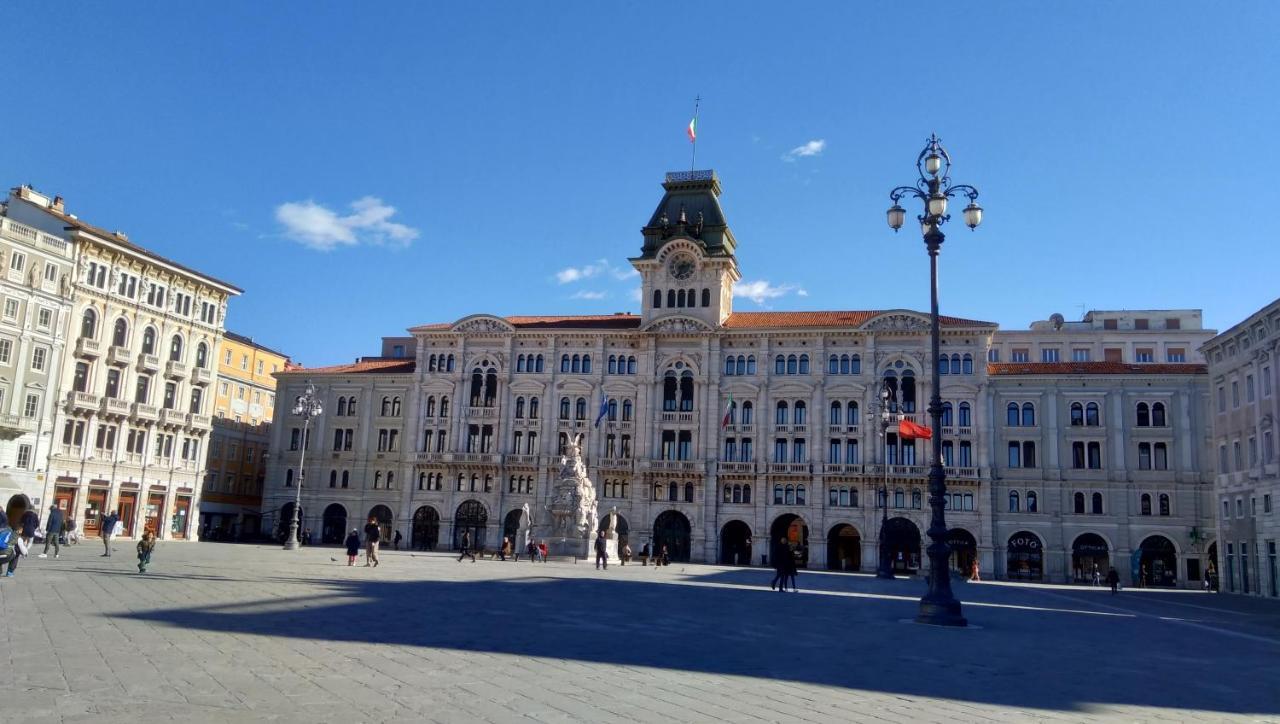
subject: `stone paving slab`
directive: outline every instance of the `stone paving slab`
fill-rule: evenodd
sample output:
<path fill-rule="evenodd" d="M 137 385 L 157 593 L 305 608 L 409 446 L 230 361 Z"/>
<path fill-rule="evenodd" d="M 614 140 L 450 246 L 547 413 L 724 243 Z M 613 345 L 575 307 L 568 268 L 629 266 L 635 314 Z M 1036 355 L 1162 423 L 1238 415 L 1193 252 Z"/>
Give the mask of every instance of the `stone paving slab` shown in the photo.
<path fill-rule="evenodd" d="M 255 546 L 167 543 L 159 547 L 150 573 L 138 575 L 126 548 L 105 559 L 96 545 L 68 547 L 60 560 L 25 559 L 14 579 L 0 579 L 0 680 L 5 681 L 0 722 L 108 722 L 176 718 L 189 722 L 713 722 L 1262 721 L 1280 721 L 1280 603 L 1192 592 L 1126 591 L 1116 597 L 1098 588 L 956 583 L 972 628 L 963 631 L 909 624 L 924 584 L 919 580 L 880 581 L 864 575 L 801 572 L 801 594 L 769 591 L 769 570 L 683 564 L 666 567 L 614 566 L 603 572 L 585 564 L 482 561 L 460 563 L 446 554 L 384 552 L 380 568 L 348 567 L 338 549 L 310 548 L 295 552 Z"/>

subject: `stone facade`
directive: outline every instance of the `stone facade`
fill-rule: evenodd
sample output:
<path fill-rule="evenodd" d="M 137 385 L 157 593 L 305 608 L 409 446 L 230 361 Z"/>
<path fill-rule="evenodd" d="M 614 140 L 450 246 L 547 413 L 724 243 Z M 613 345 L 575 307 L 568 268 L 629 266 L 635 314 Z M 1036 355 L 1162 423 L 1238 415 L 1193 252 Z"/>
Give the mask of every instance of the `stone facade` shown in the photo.
<path fill-rule="evenodd" d="M 371 514 L 420 547 L 453 547 L 461 529 L 472 529 L 491 548 L 514 531 L 521 506 L 545 510 L 565 442 L 579 432 L 601 511 L 618 506 L 621 533 L 637 552 L 644 543 L 667 547 L 673 559 L 760 564 L 770 539 L 787 538 L 801 562 L 812 568 L 875 570 L 882 524 L 895 568 L 912 573 L 921 566 L 921 534 L 927 527 L 927 442 L 899 439 L 900 419 L 926 424 L 931 365 L 940 365 L 941 396 L 948 408 L 942 421 L 954 566 L 967 572 L 975 556 L 982 574 L 1060 582 L 1090 576 L 1094 563 L 1116 567 L 1123 578 L 1182 586 L 1205 570 L 1202 537 L 1210 524 L 1204 461 L 1206 373 L 1193 350 L 1213 333 L 1200 330 L 1198 311 L 1156 311 L 1152 318 L 1180 320 L 1154 336 L 1119 312 L 1092 312 L 1079 324 L 1048 320 L 1025 332 L 1001 333 L 993 323 L 942 317 L 942 359 L 930 358 L 928 316 L 914 311 L 734 312 L 732 288 L 739 278 L 735 241 L 719 205 L 720 184 L 711 172 L 669 174 L 663 199 L 645 227 L 641 255 L 630 260 L 642 277 L 640 315 L 468 317 L 453 323 L 413 327 L 409 337 L 384 341 L 382 355 L 335 367 L 280 373 L 281 399 L 293 399 L 310 382 L 325 398 L 325 414 L 312 421 L 302 498 L 305 524 L 330 542 Z M 273 427 L 263 516 L 278 526 L 289 517 L 304 444 L 301 421 L 281 411 Z M 1078 363 L 992 361 L 1014 345 L 1048 349 L 1089 343 L 1097 356 Z M 1138 362 L 1132 357 L 1156 337 L 1163 352 L 1182 343 L 1186 357 L 1175 363 Z M 884 385 L 895 391 L 888 420 L 877 411 Z M 1104 361 L 1112 344 L 1123 348 L 1120 361 Z M 876 505 L 884 488 L 889 510 Z"/>
<path fill-rule="evenodd" d="M 1203 345 L 1202 350 L 1209 363 L 1212 415 L 1212 446 L 1216 467 L 1215 486 L 1218 551 L 1222 561 L 1220 591 L 1271 597 L 1280 596 L 1280 563 L 1277 559 L 1277 543 L 1280 539 L 1280 514 L 1275 510 L 1280 501 L 1280 463 L 1276 456 L 1276 421 L 1280 415 L 1276 358 L 1280 347 L 1280 300 L 1275 301 Z"/>

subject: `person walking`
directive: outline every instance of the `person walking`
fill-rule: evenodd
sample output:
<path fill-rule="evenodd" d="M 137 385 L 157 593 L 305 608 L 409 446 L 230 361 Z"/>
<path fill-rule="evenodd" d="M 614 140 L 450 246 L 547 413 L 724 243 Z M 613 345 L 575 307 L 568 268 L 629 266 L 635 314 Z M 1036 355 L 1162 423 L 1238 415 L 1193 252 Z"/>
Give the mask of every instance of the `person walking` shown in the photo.
<path fill-rule="evenodd" d="M 791 555 L 785 538 L 780 538 L 771 548 L 769 555 L 775 574 L 770 584 L 771 590 L 776 590 L 785 592 L 785 559 Z"/>
<path fill-rule="evenodd" d="M 1118 573 L 1115 568 L 1111 568 L 1106 577 L 1106 582 L 1110 587 L 1112 595 L 1115 595 L 1118 591 L 1120 580 Z"/>
<path fill-rule="evenodd" d="M 75 519 L 68 517 L 66 523 L 67 545 L 77 545 L 79 537 L 77 530 L 77 525 Z"/>
<path fill-rule="evenodd" d="M 146 573 L 146 567 L 150 564 L 152 554 L 156 546 L 156 538 L 155 533 L 148 529 L 143 534 L 141 539 L 137 545 L 138 567 L 140 573 Z"/>
<path fill-rule="evenodd" d="M 601 569 L 602 565 L 604 570 L 607 570 L 608 561 L 607 546 L 605 531 L 601 530 L 598 533 L 595 543 L 595 551 L 596 557 L 595 562 L 597 571 Z"/>
<path fill-rule="evenodd" d="M 646 542 L 642 547 L 640 554 L 640 557 L 642 561 L 642 566 L 648 567 L 651 556 L 651 547 L 649 542 Z"/>
<path fill-rule="evenodd" d="M 625 566 L 632 556 L 632 552 L 629 546 L 629 543 L 624 543 L 620 553 L 620 565 Z"/>
<path fill-rule="evenodd" d="M 398 551 L 402 540 L 402 534 L 400 530 L 396 530 L 394 534 L 393 541 L 393 549 Z"/>
<path fill-rule="evenodd" d="M 784 580 L 783 591 L 786 587 L 786 583 L 790 584 L 792 592 L 798 592 L 798 588 L 796 584 L 796 580 L 798 569 L 794 553 L 789 546 L 784 546 Z"/>
<path fill-rule="evenodd" d="M 1096 587 L 1101 586 L 1101 575 L 1099 567 L 1095 563 L 1092 572 L 1092 585 Z"/>
<path fill-rule="evenodd" d="M 499 551 L 499 557 L 501 561 L 506 561 L 507 557 L 512 554 L 512 545 L 509 537 L 504 536 L 501 547 Z"/>
<path fill-rule="evenodd" d="M 366 540 L 366 567 L 372 566 L 376 567 L 379 563 L 378 554 L 378 549 L 381 533 L 380 527 L 376 518 L 371 516 L 367 524 L 364 529 Z"/>
<path fill-rule="evenodd" d="M 101 527 L 100 534 L 104 545 L 105 551 L 102 557 L 111 557 L 111 539 L 114 534 L 114 529 L 119 519 L 118 515 L 116 511 L 112 511 L 101 519 Z"/>
<path fill-rule="evenodd" d="M 669 566 L 670 562 L 668 547 L 665 545 L 663 545 L 659 553 L 659 563 L 664 566 Z"/>
<path fill-rule="evenodd" d="M 28 556 L 30 549 L 33 545 L 36 533 L 39 528 L 39 517 L 37 512 L 32 509 L 28 509 L 22 515 L 20 521 L 20 535 L 25 545 L 21 547 L 27 549 L 21 553 Z"/>
<path fill-rule="evenodd" d="M 535 542 L 531 538 L 527 544 L 526 552 L 531 562 L 537 562 L 538 556 L 538 548 Z"/>
<path fill-rule="evenodd" d="M 471 550 L 471 538 L 469 530 L 464 530 L 460 538 L 460 554 L 458 559 L 458 563 L 462 561 L 464 557 L 470 557 L 472 562 L 476 561 L 475 555 Z"/>
<path fill-rule="evenodd" d="M 359 554 L 360 546 L 360 538 L 359 531 L 353 528 L 345 540 L 346 551 L 348 558 L 348 567 L 353 566 Z"/>
<path fill-rule="evenodd" d="M 969 580 L 975 582 L 981 582 L 979 563 L 976 556 L 972 562 L 970 576 Z"/>
<path fill-rule="evenodd" d="M 7 577 L 13 577 L 20 554 L 16 545 L 16 532 L 10 528 L 7 516 L 4 510 L 0 508 L 0 567 L 7 563 L 7 569 L 3 575 Z"/>
<path fill-rule="evenodd" d="M 55 559 L 60 557 L 60 537 L 65 519 L 63 512 L 59 507 L 55 506 L 50 508 L 49 514 L 46 523 L 44 549 L 37 557 L 44 559 L 48 557 L 48 551 L 51 544 L 53 546 Z"/>

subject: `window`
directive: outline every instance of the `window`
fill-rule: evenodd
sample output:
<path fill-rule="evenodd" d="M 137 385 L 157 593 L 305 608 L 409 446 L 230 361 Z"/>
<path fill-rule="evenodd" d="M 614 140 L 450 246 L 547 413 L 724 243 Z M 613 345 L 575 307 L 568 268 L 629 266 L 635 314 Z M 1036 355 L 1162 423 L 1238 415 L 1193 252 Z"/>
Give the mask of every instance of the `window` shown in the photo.
<path fill-rule="evenodd" d="M 1159 499 L 1159 516 L 1171 516 L 1171 500 L 1169 494 L 1160 494 Z"/>
<path fill-rule="evenodd" d="M 1009 512 L 1020 512 L 1020 499 L 1018 491 L 1011 491 L 1009 494 Z"/>
<path fill-rule="evenodd" d="M 1238 381 L 1232 381 L 1231 385 L 1232 397 L 1232 404 L 1233 408 L 1240 408 L 1240 402 L 1239 385 Z"/>
<path fill-rule="evenodd" d="M 1044 348 L 1041 350 L 1042 362 L 1049 363 L 1059 362 L 1059 349 L 1055 348 Z"/>
<path fill-rule="evenodd" d="M 1148 516 L 1152 515 L 1152 505 L 1151 496 L 1145 493 L 1140 496 L 1140 514 L 1144 516 Z"/>
<path fill-rule="evenodd" d="M 18 449 L 16 464 L 19 469 L 30 469 L 31 460 L 32 446 L 28 444 L 19 444 Z"/>
<path fill-rule="evenodd" d="M 1098 492 L 1094 492 L 1091 497 L 1091 513 L 1099 515 L 1103 514 L 1103 498 L 1102 494 Z"/>
<path fill-rule="evenodd" d="M 1255 395 L 1254 378 L 1252 374 L 1246 375 L 1246 401 L 1251 403 L 1255 401 Z"/>
<path fill-rule="evenodd" d="M 1136 318 L 1134 321 L 1134 330 L 1149 330 L 1149 320 L 1144 318 Z"/>
<path fill-rule="evenodd" d="M 1226 408 L 1226 402 L 1225 389 L 1223 386 L 1219 386 L 1217 390 L 1217 408 L 1219 413 L 1225 412 Z"/>
<path fill-rule="evenodd" d="M 1151 470 L 1151 445 L 1145 442 L 1138 445 L 1138 466 L 1139 470 Z"/>
<path fill-rule="evenodd" d="M 1026 494 L 1026 508 L 1027 512 L 1032 513 L 1038 512 L 1038 497 L 1035 491 L 1028 491 Z"/>
<path fill-rule="evenodd" d="M 11 253 L 10 264 L 10 271 L 21 274 L 25 266 L 25 255 L 15 251 Z"/>
<path fill-rule="evenodd" d="M 1135 351 L 1135 361 L 1139 363 L 1149 363 L 1154 361 L 1154 356 L 1152 348 L 1137 348 Z"/>
<path fill-rule="evenodd" d="M 1101 469 L 1101 444 L 1098 442 L 1089 442 L 1087 445 L 1087 467 L 1090 469 Z"/>
<path fill-rule="evenodd" d="M 4 318 L 8 320 L 16 320 L 19 312 L 19 301 L 15 299 L 6 299 L 4 307 Z"/>
<path fill-rule="evenodd" d="M 35 371 L 44 371 L 46 366 L 47 353 L 48 351 L 45 347 L 35 346 L 32 351 L 32 358 L 31 369 Z"/>
<path fill-rule="evenodd" d="M 1114 319 L 1103 319 L 1103 330 L 1114 330 L 1118 329 L 1118 320 Z"/>
<path fill-rule="evenodd" d="M 1186 354 L 1184 348 L 1171 348 L 1166 349 L 1166 361 L 1170 363 L 1186 363 Z"/>
<path fill-rule="evenodd" d="M 1090 350 L 1086 348 L 1077 348 L 1072 350 L 1072 362 L 1086 362 L 1090 361 Z"/>
<path fill-rule="evenodd" d="M 1176 330 L 1180 329 L 1180 318 L 1165 318 L 1165 329 L 1170 330 Z"/>
<path fill-rule="evenodd" d="M 1123 362 L 1123 350 L 1119 348 L 1104 348 L 1104 361 L 1111 362 Z"/>
<path fill-rule="evenodd" d="M 1013 349 L 1011 353 L 1011 362 L 1017 363 L 1022 362 L 1029 362 L 1029 350 L 1025 348 Z"/>
<path fill-rule="evenodd" d="M 1136 426 L 1141 427 L 1150 427 L 1150 412 L 1148 404 L 1144 402 L 1139 402 L 1136 407 Z"/>
<path fill-rule="evenodd" d="M 990 348 L 988 351 L 988 362 L 992 362 L 997 363 L 1000 361 L 1000 350 L 997 348 Z"/>
<path fill-rule="evenodd" d="M 38 312 L 37 327 L 46 330 L 50 328 L 52 324 L 52 310 L 47 308 L 41 307 Z"/>
<path fill-rule="evenodd" d="M 0 339 L 0 364 L 9 364 L 11 360 L 12 346 L 12 341 L 8 339 Z"/>

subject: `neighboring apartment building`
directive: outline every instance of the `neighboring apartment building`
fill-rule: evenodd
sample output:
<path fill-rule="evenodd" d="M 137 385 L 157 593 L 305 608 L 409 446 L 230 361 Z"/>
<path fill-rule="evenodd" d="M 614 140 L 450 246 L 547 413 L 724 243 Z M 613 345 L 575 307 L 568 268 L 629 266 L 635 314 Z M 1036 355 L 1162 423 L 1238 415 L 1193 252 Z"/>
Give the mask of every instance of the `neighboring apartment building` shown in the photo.
<path fill-rule="evenodd" d="M 5 211 L 9 219 L 69 242 L 74 269 L 59 291 L 70 306 L 70 317 L 59 331 L 68 344 L 54 396 L 58 404 L 52 423 L 53 448 L 48 461 L 45 501 L 51 498 L 70 509 L 86 534 L 97 535 L 103 511 L 118 510 L 127 536 L 134 537 L 150 527 L 162 538 L 182 539 L 194 535 L 189 519 L 195 514 L 204 475 L 205 447 L 211 424 L 209 390 L 214 381 L 213 363 L 220 347 L 228 298 L 241 292 L 236 287 L 162 257 L 131 242 L 123 232 L 108 232 L 67 213 L 60 199 L 50 199 L 25 186 L 12 191 Z"/>
<path fill-rule="evenodd" d="M 208 467 L 201 501 L 200 528 L 204 539 L 233 540 L 256 536 L 260 531 L 261 496 L 269 447 L 268 437 L 275 404 L 275 374 L 291 366 L 287 355 L 254 342 L 252 338 L 227 331 L 218 358 L 217 378 L 213 409 L 213 425 L 208 454 Z"/>
<path fill-rule="evenodd" d="M 1280 596 L 1280 562 L 1277 558 L 1277 543 L 1280 539 L 1280 464 L 1276 449 L 1277 421 L 1280 417 L 1280 396 L 1275 393 L 1280 382 L 1277 354 L 1280 350 L 1280 300 L 1276 300 L 1204 344 L 1201 349 L 1209 363 L 1212 406 L 1212 443 L 1216 464 L 1215 487 L 1219 549 L 1223 564 L 1219 572 L 1221 591 L 1271 597 Z"/>
<path fill-rule="evenodd" d="M 481 314 L 410 329 L 411 338 L 386 338 L 381 355 L 346 365 L 280 373 L 281 396 L 290 400 L 314 383 L 326 406 L 304 440 L 302 420 L 282 411 L 272 428 L 263 521 L 281 533 L 292 515 L 301 453 L 307 449 L 303 524 L 334 544 L 354 522 L 372 515 L 419 547 L 455 547 L 463 530 L 490 548 L 517 530 L 521 507 L 543 511 L 568 437 L 584 433 L 588 470 L 597 487 L 601 516 L 617 505 L 621 531 L 637 550 L 646 542 L 668 547 L 673 559 L 758 563 L 768 541 L 787 537 L 802 565 L 841 570 L 874 570 L 884 505 L 890 510 L 884 538 L 895 567 L 906 574 L 920 569 L 927 518 L 927 442 L 900 439 L 895 418 L 886 434 L 876 409 L 882 385 L 894 389 L 896 412 L 925 425 L 931 366 L 938 364 L 945 412 L 941 427 L 954 567 L 965 572 L 976 557 L 986 576 L 1062 582 L 1090 576 L 1093 566 L 1116 567 L 1125 581 L 1194 587 L 1210 561 L 1205 532 L 1211 527 L 1204 467 L 1206 371 L 1193 350 L 1213 333 L 1201 330 L 1198 311 L 1093 312 L 1077 324 L 1055 317 L 1024 332 L 1001 332 L 994 323 L 942 317 L 942 357 L 931 359 L 928 316 L 914 311 L 737 312 L 732 309 L 737 242 L 724 217 L 713 172 L 668 173 L 664 197 L 646 226 L 640 255 L 630 260 L 642 278 L 641 314 L 499 317 Z M 1061 354 L 1089 349 L 1088 361 L 1064 364 Z"/>
<path fill-rule="evenodd" d="M 51 429 L 58 400 L 57 393 L 66 348 L 65 335 L 71 307 L 69 295 L 73 248 L 62 238 L 21 223 L 0 213 L 0 407 L 0 498 L 11 521 L 16 521 L 29 506 L 42 507 L 52 493 L 47 484 L 46 468 L 52 441 Z M 70 512 L 70 502 L 63 496 L 55 502 Z"/>

